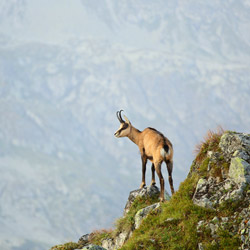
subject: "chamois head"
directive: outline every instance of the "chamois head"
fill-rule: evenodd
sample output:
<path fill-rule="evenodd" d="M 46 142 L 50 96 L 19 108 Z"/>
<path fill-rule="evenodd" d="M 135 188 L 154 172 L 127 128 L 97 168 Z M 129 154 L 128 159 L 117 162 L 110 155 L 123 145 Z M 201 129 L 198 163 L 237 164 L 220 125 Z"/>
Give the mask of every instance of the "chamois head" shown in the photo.
<path fill-rule="evenodd" d="M 124 114 L 125 122 L 123 119 L 121 115 L 121 112 L 124 110 L 120 110 L 119 112 L 118 110 L 116 114 L 118 119 L 120 123 L 120 127 L 119 128 L 115 133 L 115 137 L 119 138 L 120 137 L 124 137 L 128 136 L 131 131 L 131 124 L 127 117 Z"/>

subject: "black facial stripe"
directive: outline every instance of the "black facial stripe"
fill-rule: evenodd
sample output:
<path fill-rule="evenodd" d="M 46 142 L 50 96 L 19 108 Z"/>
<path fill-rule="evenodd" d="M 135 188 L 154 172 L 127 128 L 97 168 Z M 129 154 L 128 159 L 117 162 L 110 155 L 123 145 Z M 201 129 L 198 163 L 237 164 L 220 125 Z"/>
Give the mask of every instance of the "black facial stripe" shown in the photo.
<path fill-rule="evenodd" d="M 123 129 L 124 131 L 128 126 L 127 122 L 126 124 L 125 122 L 122 127 L 119 131 L 120 133 Z"/>

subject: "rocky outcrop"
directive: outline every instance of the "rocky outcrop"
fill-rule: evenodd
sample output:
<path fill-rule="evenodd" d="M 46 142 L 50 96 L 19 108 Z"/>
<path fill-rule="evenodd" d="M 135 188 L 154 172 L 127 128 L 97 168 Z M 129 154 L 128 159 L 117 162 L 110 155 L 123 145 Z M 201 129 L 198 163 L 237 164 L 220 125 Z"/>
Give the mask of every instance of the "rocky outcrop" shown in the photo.
<path fill-rule="evenodd" d="M 218 233 L 226 229 L 231 231 L 232 237 L 235 235 L 240 234 L 240 238 L 242 242 L 240 249 L 250 249 L 250 205 L 249 207 L 250 196 L 250 135 L 231 132 L 227 132 L 222 136 L 219 145 L 221 151 L 216 153 L 220 159 L 225 159 L 229 166 L 228 173 L 220 176 L 224 178 L 218 178 L 215 176 L 210 176 L 209 173 L 203 178 L 199 179 L 193 198 L 193 202 L 197 205 L 215 210 L 220 207 L 224 207 L 239 204 L 237 208 L 228 217 L 215 217 L 210 221 L 205 221 L 201 220 L 198 224 L 197 229 L 198 234 L 202 230 L 209 230 L 214 240 L 214 244 L 216 247 L 216 238 L 218 237 Z M 208 165 L 212 158 L 213 152 L 208 152 Z M 199 245 L 199 249 L 204 249 L 201 243 Z M 211 168 L 207 168 L 208 173 Z"/>
<path fill-rule="evenodd" d="M 154 185 L 153 186 L 145 187 L 144 188 L 135 190 L 130 192 L 129 196 L 124 209 L 124 215 L 126 215 L 134 201 L 137 197 L 148 197 L 159 196 L 160 192 L 158 187 Z M 164 196 L 165 200 L 169 200 L 170 199 L 170 195 L 165 191 Z"/>
<path fill-rule="evenodd" d="M 246 187 L 250 184 L 250 136 L 246 134 L 235 133 L 231 132 L 226 132 L 221 138 L 219 145 L 221 151 L 220 153 L 216 152 L 218 158 L 218 154 L 225 158 L 226 161 L 230 163 L 229 168 L 228 174 L 223 176 L 224 177 L 222 180 L 214 177 L 205 178 L 201 178 L 198 182 L 193 198 L 194 203 L 200 206 L 211 208 L 215 208 L 223 202 L 230 200 L 237 200 L 242 199 L 245 194 Z M 208 152 L 209 161 L 213 161 L 213 152 Z M 208 167 L 207 172 L 211 171 Z"/>
<path fill-rule="evenodd" d="M 244 188 L 245 186 L 240 184 L 240 185 L 229 179 L 224 180 L 226 181 L 218 182 L 216 178 L 210 177 L 208 179 L 202 178 L 199 180 L 194 194 L 193 199 L 194 204 L 204 207 L 214 209 L 220 205 L 224 202 L 229 200 L 232 201 L 236 201 L 242 199 L 242 198 L 244 194 Z"/>
<path fill-rule="evenodd" d="M 103 248 L 101 249 L 111 250 L 115 250 L 121 248 L 124 243 L 132 236 L 134 230 L 138 228 L 146 217 L 152 211 L 160 208 L 160 203 L 158 202 L 148 206 L 147 206 L 139 210 L 134 216 L 134 224 L 129 228 L 124 229 L 115 236 L 103 239 L 101 243 L 101 244 Z M 159 197 L 160 191 L 158 187 L 156 186 L 149 186 L 151 187 L 146 187 L 132 191 L 130 193 L 124 209 L 123 216 L 125 217 L 129 212 L 133 204 L 137 198 L 148 198 Z M 88 245 L 91 237 L 91 233 L 90 235 L 86 235 L 82 236 L 79 240 L 79 242 L 86 244 L 86 247 L 96 247 L 92 245 Z M 165 191 L 165 200 L 169 200 L 170 199 L 170 195 Z M 88 248 L 90 249 L 92 250 L 92 248 Z"/>
<path fill-rule="evenodd" d="M 102 246 L 108 250 L 114 250 L 118 249 L 131 237 L 134 230 L 138 228 L 142 222 L 152 210 L 157 210 L 160 206 L 160 202 L 156 203 L 139 210 L 135 215 L 134 218 L 134 224 L 129 230 L 125 230 L 121 232 L 115 237 L 110 239 L 106 239 L 102 241 Z M 158 187 L 156 186 L 149 186 L 151 187 L 146 187 L 132 191 L 130 193 L 124 209 L 124 217 L 129 212 L 131 207 L 136 199 L 137 198 L 142 198 L 159 197 L 160 192 Z M 168 200 L 170 199 L 170 195 L 165 191 L 165 199 Z"/>

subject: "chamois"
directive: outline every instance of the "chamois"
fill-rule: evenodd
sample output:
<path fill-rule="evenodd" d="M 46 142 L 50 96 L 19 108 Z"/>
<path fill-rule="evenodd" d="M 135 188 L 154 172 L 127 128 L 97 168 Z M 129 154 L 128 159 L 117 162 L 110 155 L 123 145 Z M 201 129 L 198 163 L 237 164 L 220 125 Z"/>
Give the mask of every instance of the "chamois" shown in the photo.
<path fill-rule="evenodd" d="M 120 128 L 113 134 L 118 138 L 123 137 L 127 137 L 138 146 L 140 151 L 142 163 L 142 180 L 140 188 L 142 188 L 146 185 L 145 181 L 146 165 L 148 159 L 152 162 L 151 170 L 152 172 L 152 178 L 151 185 L 155 185 L 155 170 L 159 178 L 161 190 L 160 191 L 160 201 L 164 201 L 164 179 L 161 172 L 161 165 L 163 161 L 166 163 L 168 171 L 169 177 L 169 181 L 171 192 L 174 195 L 174 190 L 172 177 L 173 161 L 173 147 L 170 141 L 161 133 L 155 129 L 149 127 L 141 131 L 132 126 L 132 124 L 124 114 L 125 122 L 121 115 L 122 109 L 116 113 L 118 119 L 120 123 Z"/>

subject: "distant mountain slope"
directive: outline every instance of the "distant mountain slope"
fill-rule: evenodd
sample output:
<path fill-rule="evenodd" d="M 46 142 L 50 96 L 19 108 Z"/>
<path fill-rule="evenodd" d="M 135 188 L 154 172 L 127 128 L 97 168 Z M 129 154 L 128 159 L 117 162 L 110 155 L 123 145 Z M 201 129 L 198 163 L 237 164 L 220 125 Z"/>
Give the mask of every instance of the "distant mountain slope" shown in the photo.
<path fill-rule="evenodd" d="M 5 242 L 7 250 L 13 247 L 7 241 L 11 232 L 15 232 L 16 238 L 15 247 L 24 244 L 38 245 L 36 231 L 41 235 L 40 242 L 51 245 L 67 237 L 75 239 L 85 231 L 91 231 L 94 220 L 102 227 L 107 227 L 118 216 L 129 191 L 140 186 L 141 164 L 137 147 L 127 140 L 117 139 L 112 136 L 119 125 L 115 115 L 116 110 L 123 109 L 135 127 L 142 129 L 149 126 L 154 127 L 165 134 L 173 143 L 175 152 L 174 161 L 174 181 L 176 188 L 184 178 L 191 161 L 194 146 L 207 129 L 221 125 L 228 129 L 247 132 L 250 122 L 249 107 L 250 79 L 249 66 L 250 62 L 249 37 L 250 18 L 247 14 L 250 7 L 247 1 L 214 4 L 192 1 L 188 4 L 162 1 L 137 3 L 126 1 L 104 1 L 98 5 L 95 1 L 74 1 L 70 3 L 66 0 L 34 2 L 30 0 L 16 1 L 3 0 L 0 4 L 0 188 L 1 197 L 0 208 L 1 241 Z M 65 219 L 75 227 L 65 229 Z M 57 207 L 56 211 L 51 210 L 51 206 Z M 96 210 L 89 214 L 90 207 Z"/>

